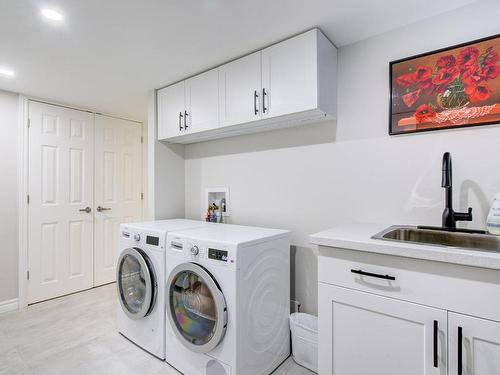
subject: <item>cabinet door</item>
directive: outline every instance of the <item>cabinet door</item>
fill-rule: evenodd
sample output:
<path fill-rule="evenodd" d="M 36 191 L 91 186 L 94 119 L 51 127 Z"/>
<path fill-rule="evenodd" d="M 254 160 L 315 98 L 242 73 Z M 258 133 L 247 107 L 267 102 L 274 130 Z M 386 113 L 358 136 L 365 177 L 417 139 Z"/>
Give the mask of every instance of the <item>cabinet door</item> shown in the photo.
<path fill-rule="evenodd" d="M 262 51 L 262 84 L 263 106 L 263 119 L 317 108 L 318 104 L 317 67 L 317 31 L 313 30 L 306 33 L 269 47 Z"/>
<path fill-rule="evenodd" d="M 162 89 L 157 92 L 158 134 L 158 139 L 160 140 L 181 135 L 184 134 L 184 122 L 185 100 L 185 81 L 183 81 Z"/>
<path fill-rule="evenodd" d="M 186 131 L 192 133 L 217 128 L 219 124 L 218 95 L 219 77 L 218 69 L 214 69 L 191 78 L 186 81 L 186 109 L 184 114 Z"/>
<path fill-rule="evenodd" d="M 319 288 L 319 375 L 331 375 L 442 375 L 446 375 L 446 355 L 447 315 L 445 311 L 384 297 L 320 283 Z"/>
<path fill-rule="evenodd" d="M 244 123 L 257 120 L 261 118 L 260 102 L 261 86 L 261 53 L 260 51 L 247 56 L 224 65 L 219 68 L 220 80 L 220 116 L 221 126 L 226 126 Z"/>
<path fill-rule="evenodd" d="M 475 375 L 492 375 L 500 374 L 500 323 L 491 321 L 453 313 L 449 313 L 449 348 L 450 374 Z"/>

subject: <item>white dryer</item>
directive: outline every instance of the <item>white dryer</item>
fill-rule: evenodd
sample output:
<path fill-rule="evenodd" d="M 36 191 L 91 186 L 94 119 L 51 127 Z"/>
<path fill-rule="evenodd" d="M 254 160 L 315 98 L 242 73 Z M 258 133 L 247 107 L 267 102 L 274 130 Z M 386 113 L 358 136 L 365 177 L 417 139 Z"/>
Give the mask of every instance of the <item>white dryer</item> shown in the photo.
<path fill-rule="evenodd" d="M 290 244 L 289 231 L 221 224 L 206 227 L 168 233 L 166 260 L 168 276 L 166 294 L 167 331 L 166 340 L 166 361 L 186 375 L 267 375 L 277 368 L 290 354 L 289 330 L 290 268 Z"/>
<path fill-rule="evenodd" d="M 117 286 L 119 302 L 117 317 L 117 325 L 120 333 L 136 344 L 160 359 L 165 359 L 165 284 L 166 280 L 165 257 L 166 239 L 168 231 L 198 227 L 208 224 L 199 221 L 175 219 L 149 222 L 121 224 L 119 232 L 119 244 L 117 266 Z"/>

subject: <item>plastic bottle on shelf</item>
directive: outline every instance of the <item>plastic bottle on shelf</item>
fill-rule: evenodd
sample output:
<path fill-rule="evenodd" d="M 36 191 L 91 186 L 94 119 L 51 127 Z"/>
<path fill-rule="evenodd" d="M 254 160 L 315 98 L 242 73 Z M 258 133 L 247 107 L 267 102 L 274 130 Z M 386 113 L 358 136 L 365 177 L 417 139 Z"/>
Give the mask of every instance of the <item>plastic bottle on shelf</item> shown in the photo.
<path fill-rule="evenodd" d="M 489 212 L 486 223 L 487 223 L 487 229 L 489 233 L 496 235 L 500 235 L 500 192 L 496 194 L 494 198 L 493 203 Z"/>

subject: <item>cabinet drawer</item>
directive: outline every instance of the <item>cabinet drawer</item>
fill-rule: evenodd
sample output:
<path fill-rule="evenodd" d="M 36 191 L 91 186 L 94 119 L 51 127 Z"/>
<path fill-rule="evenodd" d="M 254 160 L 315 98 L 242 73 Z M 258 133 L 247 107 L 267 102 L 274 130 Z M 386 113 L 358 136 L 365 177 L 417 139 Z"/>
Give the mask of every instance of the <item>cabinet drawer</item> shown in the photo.
<path fill-rule="evenodd" d="M 408 258 L 325 247 L 320 247 L 320 255 L 318 259 L 318 276 L 319 282 L 354 289 L 452 311 L 459 311 L 463 313 L 500 321 L 500 271 Z"/>

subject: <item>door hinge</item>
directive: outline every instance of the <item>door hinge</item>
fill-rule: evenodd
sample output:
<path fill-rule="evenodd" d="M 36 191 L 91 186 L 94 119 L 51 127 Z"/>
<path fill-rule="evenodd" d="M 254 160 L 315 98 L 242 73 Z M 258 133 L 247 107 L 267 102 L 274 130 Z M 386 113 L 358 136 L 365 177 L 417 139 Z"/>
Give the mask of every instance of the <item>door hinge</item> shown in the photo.
<path fill-rule="evenodd" d="M 30 278 L 30 274 L 28 270 L 27 272 L 27 280 L 31 279 Z"/>
<path fill-rule="evenodd" d="M 30 202 L 30 197 L 31 196 L 27 195 L 27 204 L 31 203 Z"/>
<path fill-rule="evenodd" d="M 145 199 L 144 198 L 144 194 L 145 193 L 141 192 L 141 200 Z"/>
<path fill-rule="evenodd" d="M 27 123 L 27 127 L 30 128 L 31 124 L 31 121 L 28 117 Z"/>
<path fill-rule="evenodd" d="M 143 144 L 144 138 L 143 140 L 143 136 L 141 136 L 141 144 Z"/>

